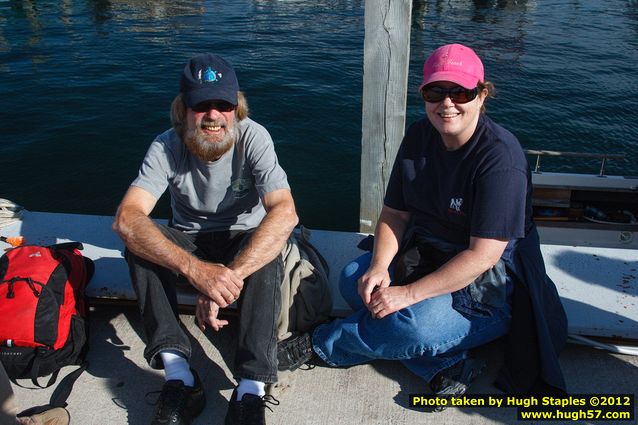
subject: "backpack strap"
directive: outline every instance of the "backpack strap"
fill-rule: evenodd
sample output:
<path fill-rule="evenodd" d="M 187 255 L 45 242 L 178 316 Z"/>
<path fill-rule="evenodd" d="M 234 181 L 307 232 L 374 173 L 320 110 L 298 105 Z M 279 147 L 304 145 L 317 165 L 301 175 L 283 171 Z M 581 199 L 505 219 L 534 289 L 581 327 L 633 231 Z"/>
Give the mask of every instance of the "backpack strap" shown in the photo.
<path fill-rule="evenodd" d="M 40 370 L 41 358 L 37 353 L 33 360 L 31 368 L 31 380 L 33 384 L 40 388 L 47 388 L 55 383 L 60 370 L 59 368 L 52 373 L 46 385 L 42 386 L 38 381 L 39 372 Z"/>
<path fill-rule="evenodd" d="M 93 260 L 87 257 L 83 256 L 82 258 L 85 264 L 85 269 L 86 273 L 85 278 L 87 283 L 91 280 L 95 272 L 95 265 Z"/>
<path fill-rule="evenodd" d="M 60 382 L 53 392 L 50 399 L 49 404 L 53 407 L 66 407 L 67 405 L 66 401 L 68 398 L 73 388 L 73 386 L 78 377 L 84 372 L 89 365 L 89 363 L 85 361 L 80 365 L 78 369 L 66 375 Z"/>
<path fill-rule="evenodd" d="M 66 402 L 71 392 L 74 384 L 77 379 L 84 371 L 89 366 L 88 362 L 83 362 L 79 368 L 65 376 L 60 382 L 53 392 L 51 396 L 48 404 L 39 406 L 34 406 L 21 412 L 16 415 L 18 417 L 27 417 L 41 413 L 56 407 L 66 408 L 67 404 Z M 56 377 L 59 370 L 54 373 Z M 51 382 L 46 386 L 50 386 Z"/>
<path fill-rule="evenodd" d="M 54 244 L 47 246 L 50 248 L 55 250 L 60 249 L 75 250 L 73 249 L 83 250 L 83 244 L 80 242 L 65 242 L 63 243 Z"/>
<path fill-rule="evenodd" d="M 82 242 L 75 242 L 68 242 L 49 245 L 48 247 L 55 251 L 60 250 L 64 250 L 73 251 L 76 249 L 81 251 L 84 248 Z M 85 271 L 84 282 L 85 284 L 89 282 L 93 276 L 95 272 L 95 265 L 93 260 L 85 256 L 82 256 L 82 260 L 84 261 L 85 265 Z"/>
<path fill-rule="evenodd" d="M 29 416 L 40 413 L 55 407 L 61 407 L 63 408 L 67 406 L 66 402 L 71 392 L 76 381 L 82 373 L 86 370 L 89 365 L 89 363 L 85 361 L 75 370 L 66 375 L 59 383 L 56 387 L 51 396 L 48 404 L 40 406 L 35 406 L 21 412 L 17 415 L 18 417 Z M 42 386 L 37 382 L 37 378 L 32 378 L 32 382 L 40 388 L 46 388 L 51 386 L 55 381 L 58 375 L 59 369 L 51 375 L 52 376 L 46 386 Z M 14 379 L 10 379 L 13 383 L 23 388 L 28 388 L 23 386 L 18 383 Z M 36 388 L 29 388 L 30 389 L 38 389 Z"/>

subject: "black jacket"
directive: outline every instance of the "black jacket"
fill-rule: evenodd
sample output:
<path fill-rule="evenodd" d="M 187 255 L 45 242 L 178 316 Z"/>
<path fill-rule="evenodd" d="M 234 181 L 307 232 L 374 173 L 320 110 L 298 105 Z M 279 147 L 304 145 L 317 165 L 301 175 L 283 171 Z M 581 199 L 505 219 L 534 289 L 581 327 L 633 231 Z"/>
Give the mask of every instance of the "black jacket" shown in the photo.
<path fill-rule="evenodd" d="M 525 238 L 519 241 L 511 257 L 511 261 L 506 262 L 509 271 L 515 282 L 512 300 L 512 321 L 507 340 L 504 364 L 495 383 L 503 391 L 517 394 L 566 393 L 566 386 L 558 359 L 559 354 L 565 345 L 567 338 L 567 318 L 554 283 L 547 275 L 540 249 L 540 241 L 535 225 Z"/>

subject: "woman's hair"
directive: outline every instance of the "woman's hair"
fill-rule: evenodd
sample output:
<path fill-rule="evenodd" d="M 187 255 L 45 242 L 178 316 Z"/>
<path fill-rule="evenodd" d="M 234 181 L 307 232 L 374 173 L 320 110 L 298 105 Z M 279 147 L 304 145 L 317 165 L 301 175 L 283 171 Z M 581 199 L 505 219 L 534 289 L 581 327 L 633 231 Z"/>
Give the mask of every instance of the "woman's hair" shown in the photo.
<path fill-rule="evenodd" d="M 481 107 L 481 113 L 484 113 L 486 110 L 486 104 L 487 98 L 494 97 L 495 97 L 495 88 L 494 84 L 488 81 L 482 81 L 484 82 L 479 81 L 477 85 L 478 91 L 481 92 L 484 90 L 487 90 L 487 94 L 482 106 Z"/>
<path fill-rule="evenodd" d="M 171 105 L 170 116 L 171 122 L 173 127 L 179 136 L 183 138 L 183 134 L 182 134 L 184 122 L 186 115 L 186 106 L 182 98 L 182 94 L 180 92 L 174 99 Z M 249 116 L 249 110 L 246 98 L 241 91 L 237 91 L 237 97 L 238 103 L 235 112 L 235 117 L 238 122 Z"/>

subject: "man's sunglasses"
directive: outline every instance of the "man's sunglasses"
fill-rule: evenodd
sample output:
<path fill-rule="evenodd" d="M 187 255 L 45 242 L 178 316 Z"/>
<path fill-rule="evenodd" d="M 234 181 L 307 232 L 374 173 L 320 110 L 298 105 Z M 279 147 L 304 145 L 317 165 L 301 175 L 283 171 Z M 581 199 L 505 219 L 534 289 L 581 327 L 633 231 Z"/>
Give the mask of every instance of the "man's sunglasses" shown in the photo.
<path fill-rule="evenodd" d="M 425 86 L 421 92 L 424 100 L 430 103 L 437 103 L 442 101 L 448 96 L 455 103 L 462 104 L 467 103 L 475 99 L 478 93 L 478 87 L 470 90 L 460 86 L 456 86 L 451 88 L 445 88 L 437 86 Z"/>
<path fill-rule="evenodd" d="M 235 110 L 236 106 L 228 102 L 224 101 L 212 100 L 214 101 L 209 101 L 201 102 L 197 104 L 191 108 L 194 112 L 201 113 L 210 111 L 212 108 L 220 112 L 230 112 Z"/>

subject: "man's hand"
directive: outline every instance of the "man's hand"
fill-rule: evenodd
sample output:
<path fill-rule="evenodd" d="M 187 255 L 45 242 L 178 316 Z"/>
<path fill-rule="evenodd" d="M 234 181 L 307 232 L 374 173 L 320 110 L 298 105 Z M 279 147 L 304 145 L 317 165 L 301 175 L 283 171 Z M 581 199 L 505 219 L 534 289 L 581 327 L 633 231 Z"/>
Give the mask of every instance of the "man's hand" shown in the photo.
<path fill-rule="evenodd" d="M 228 266 L 232 269 L 239 278 L 246 278 L 276 258 L 280 253 L 286 244 L 287 240 L 298 221 L 293 199 L 289 189 L 279 189 L 263 195 L 262 202 L 266 211 L 266 215 L 238 254 Z"/>
<path fill-rule="evenodd" d="M 186 276 L 191 284 L 202 294 L 214 302 L 220 307 L 226 307 L 238 298 L 243 287 L 243 280 L 238 277 L 235 272 L 221 264 L 205 262 L 194 258 L 190 262 Z"/>
<path fill-rule="evenodd" d="M 372 294 L 368 308 L 374 318 L 380 319 L 415 303 L 416 301 L 411 293 L 409 284 L 404 286 L 393 286 L 380 288 Z"/>
<path fill-rule="evenodd" d="M 373 292 L 380 288 L 384 288 L 390 286 L 391 280 L 387 268 L 383 267 L 376 267 L 372 266 L 367 271 L 359 280 L 358 285 L 358 293 L 367 307 L 370 308 L 370 302 Z"/>
<path fill-rule="evenodd" d="M 220 320 L 218 317 L 220 307 L 213 301 L 211 299 L 200 293 L 197 297 L 195 316 L 198 324 L 201 330 L 204 331 L 207 324 L 212 327 L 215 331 L 219 331 L 223 327 L 229 323 L 227 320 Z"/>

